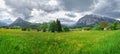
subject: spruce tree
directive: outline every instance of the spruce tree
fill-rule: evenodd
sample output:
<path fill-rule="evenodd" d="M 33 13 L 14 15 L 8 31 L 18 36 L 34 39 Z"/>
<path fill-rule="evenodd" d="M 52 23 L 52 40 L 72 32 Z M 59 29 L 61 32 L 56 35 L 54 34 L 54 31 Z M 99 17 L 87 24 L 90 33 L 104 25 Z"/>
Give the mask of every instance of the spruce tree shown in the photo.
<path fill-rule="evenodd" d="M 62 28 L 61 23 L 57 18 L 56 22 L 57 26 L 57 32 L 62 32 Z"/>

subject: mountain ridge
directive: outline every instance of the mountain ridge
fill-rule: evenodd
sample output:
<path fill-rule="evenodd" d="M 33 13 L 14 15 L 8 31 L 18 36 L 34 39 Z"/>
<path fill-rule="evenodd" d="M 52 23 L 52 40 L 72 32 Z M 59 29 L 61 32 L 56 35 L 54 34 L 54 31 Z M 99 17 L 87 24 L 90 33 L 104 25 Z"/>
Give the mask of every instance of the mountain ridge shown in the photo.
<path fill-rule="evenodd" d="M 66 26 L 75 27 L 79 27 L 90 26 L 94 26 L 94 25 L 99 23 L 103 21 L 105 21 L 111 23 L 115 21 L 118 21 L 118 20 L 108 17 L 101 16 L 97 15 L 89 14 L 91 15 L 86 15 L 79 19 L 76 23 L 71 25 L 63 24 L 62 25 Z M 9 25 L 9 27 L 16 26 L 25 27 L 33 25 L 32 24 L 38 26 L 38 24 L 29 22 L 24 20 L 23 19 L 19 17 L 19 18 L 16 19 L 13 23 Z M 33 27 L 34 27 L 35 26 L 33 26 Z M 120 22 L 120 21 L 119 21 L 119 22 Z"/>
<path fill-rule="evenodd" d="M 113 23 L 114 21 L 118 21 L 118 20 L 108 17 L 105 17 L 97 15 L 91 15 L 93 14 L 89 15 L 86 15 L 81 18 L 76 22 L 75 26 L 79 27 L 90 26 L 94 26 L 94 25 L 99 23 L 103 21 L 110 22 L 108 23 Z M 119 22 L 120 22 L 120 21 L 119 21 Z"/>
<path fill-rule="evenodd" d="M 16 19 L 13 23 L 9 25 L 10 27 L 15 26 L 25 27 L 31 24 L 30 22 L 26 21 L 19 17 L 19 18 Z"/>

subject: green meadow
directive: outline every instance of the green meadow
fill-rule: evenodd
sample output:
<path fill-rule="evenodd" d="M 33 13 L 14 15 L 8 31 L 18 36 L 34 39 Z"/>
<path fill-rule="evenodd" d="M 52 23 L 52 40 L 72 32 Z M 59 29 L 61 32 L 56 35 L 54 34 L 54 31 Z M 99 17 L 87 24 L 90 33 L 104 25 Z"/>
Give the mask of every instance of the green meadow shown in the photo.
<path fill-rule="evenodd" d="M 120 54 L 120 30 L 112 31 L 78 31 L 62 32 L 59 33 L 55 32 L 57 33 L 45 32 L 29 31 L 24 31 L 12 29 L 0 29 L 0 54 Z"/>

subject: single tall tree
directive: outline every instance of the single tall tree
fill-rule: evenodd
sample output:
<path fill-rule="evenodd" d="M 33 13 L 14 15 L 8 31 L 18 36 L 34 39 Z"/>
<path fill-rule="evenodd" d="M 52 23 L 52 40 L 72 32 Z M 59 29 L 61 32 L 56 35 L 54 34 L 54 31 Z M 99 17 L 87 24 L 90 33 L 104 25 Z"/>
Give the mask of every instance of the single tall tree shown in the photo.
<path fill-rule="evenodd" d="M 57 32 L 62 32 L 62 28 L 61 23 L 57 18 L 56 22 L 57 26 Z"/>

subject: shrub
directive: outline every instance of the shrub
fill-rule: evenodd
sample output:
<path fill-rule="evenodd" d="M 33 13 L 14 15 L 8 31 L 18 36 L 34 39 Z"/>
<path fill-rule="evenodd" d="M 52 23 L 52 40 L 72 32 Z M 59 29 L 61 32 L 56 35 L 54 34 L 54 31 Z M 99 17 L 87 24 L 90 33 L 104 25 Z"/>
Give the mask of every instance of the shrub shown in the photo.
<path fill-rule="evenodd" d="M 26 28 L 22 28 L 22 31 L 26 31 L 28 29 Z"/>
<path fill-rule="evenodd" d="M 81 29 L 86 30 L 91 30 L 91 28 L 89 27 L 84 27 Z"/>
<path fill-rule="evenodd" d="M 68 27 L 63 27 L 63 29 L 65 32 L 69 32 L 70 30 L 70 28 Z"/>
<path fill-rule="evenodd" d="M 46 32 L 48 28 L 48 23 L 45 23 L 45 22 L 41 24 L 40 23 L 37 29 L 37 31 L 39 31 Z"/>
<path fill-rule="evenodd" d="M 102 30 L 103 28 L 99 25 L 98 24 L 94 26 L 93 29 L 94 30 Z"/>
<path fill-rule="evenodd" d="M 27 31 L 30 31 L 31 29 L 32 28 L 28 28 Z"/>
<path fill-rule="evenodd" d="M 11 29 L 20 29 L 22 27 L 18 26 L 15 26 L 11 27 Z"/>
<path fill-rule="evenodd" d="M 120 22 L 116 21 L 115 22 L 110 24 L 110 26 L 111 30 L 115 30 L 119 29 L 119 23 Z"/>

